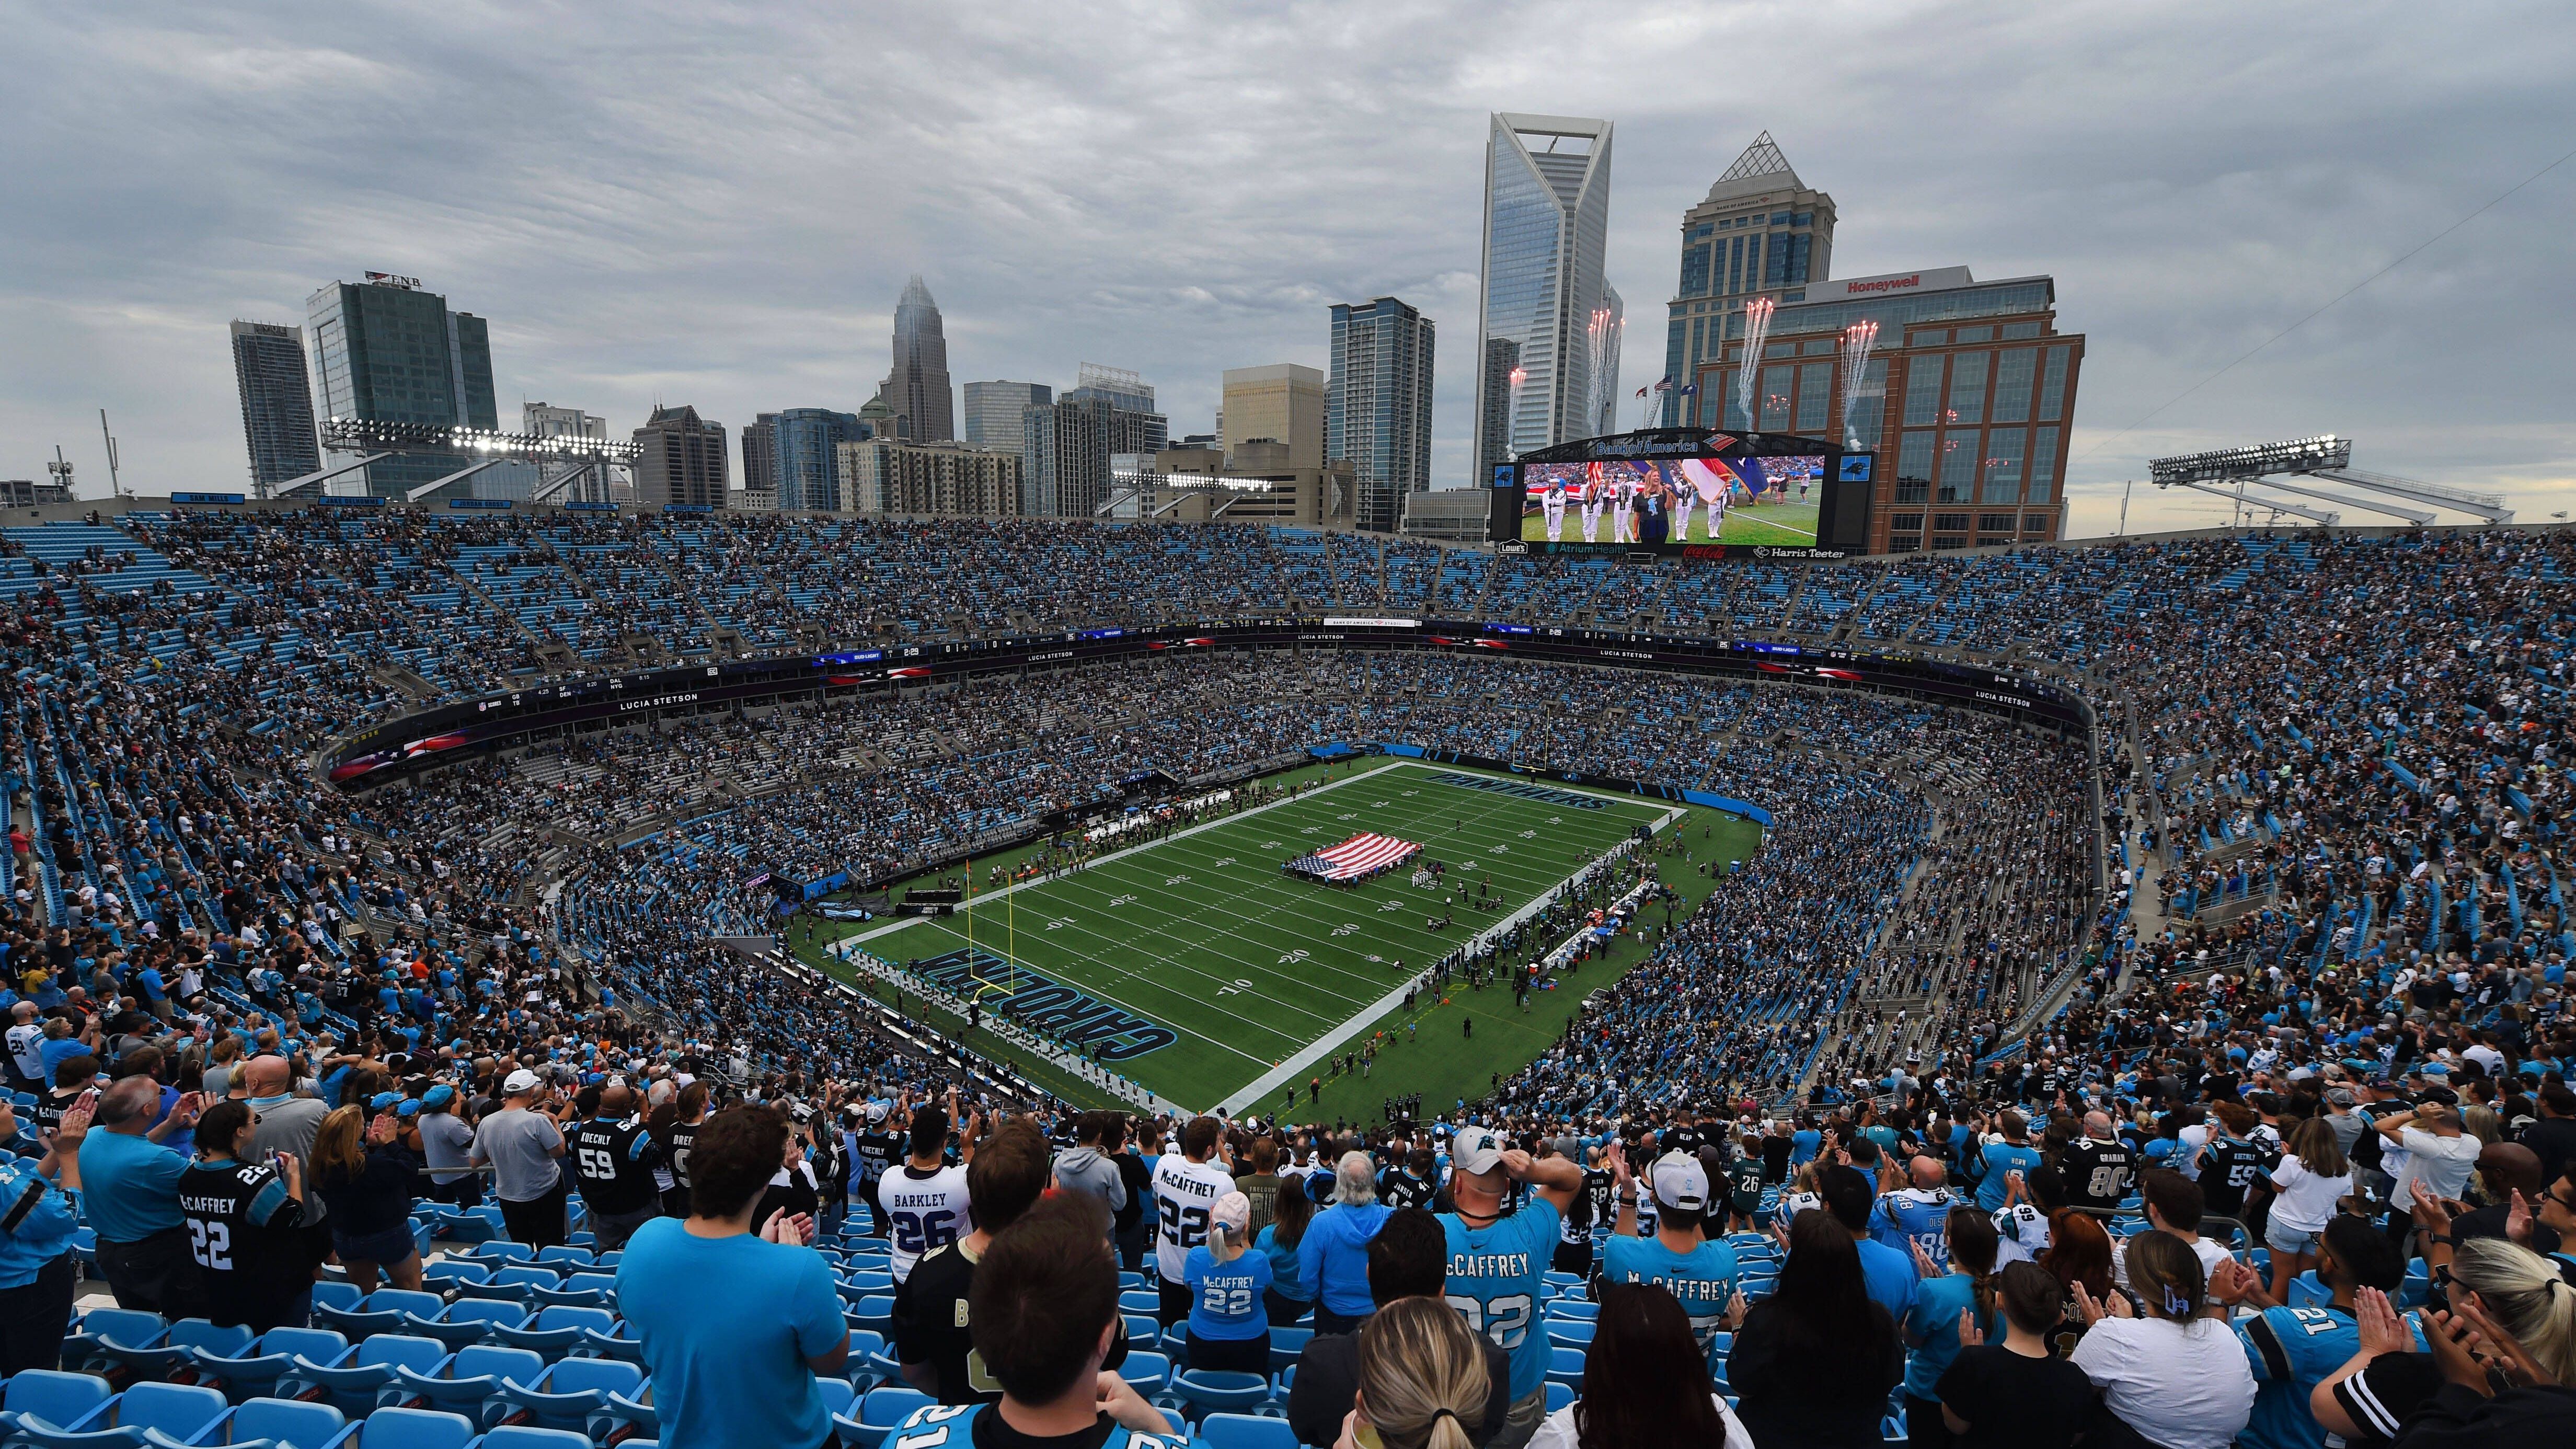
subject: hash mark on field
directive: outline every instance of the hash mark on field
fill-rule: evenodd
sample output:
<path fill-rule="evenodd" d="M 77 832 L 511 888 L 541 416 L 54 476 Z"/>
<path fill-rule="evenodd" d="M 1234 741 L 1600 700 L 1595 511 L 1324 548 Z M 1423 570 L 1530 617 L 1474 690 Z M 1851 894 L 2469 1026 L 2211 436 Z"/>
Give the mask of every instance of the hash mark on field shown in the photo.
<path fill-rule="evenodd" d="M 1508 846 L 1501 844 L 1495 844 L 1489 847 L 1491 853 L 1502 854 L 1508 853 Z"/>
<path fill-rule="evenodd" d="M 1321 832 L 1323 828 L 1321 825 L 1304 827 L 1301 831 L 1300 834 L 1311 835 L 1316 834 Z"/>
<path fill-rule="evenodd" d="M 1536 838 L 1537 832 L 1533 829 L 1520 832 L 1518 838 L 1526 840 Z"/>
<path fill-rule="evenodd" d="M 1402 909 L 1404 903 L 1399 900 L 1388 900 L 1379 907 L 1380 913 Z"/>
<path fill-rule="evenodd" d="M 1277 841 L 1264 841 L 1259 848 L 1265 850 L 1276 850 L 1282 848 L 1282 843 Z"/>
<path fill-rule="evenodd" d="M 1349 821 L 1359 818 L 1356 812 L 1344 812 L 1339 814 L 1335 817 L 1337 821 Z"/>

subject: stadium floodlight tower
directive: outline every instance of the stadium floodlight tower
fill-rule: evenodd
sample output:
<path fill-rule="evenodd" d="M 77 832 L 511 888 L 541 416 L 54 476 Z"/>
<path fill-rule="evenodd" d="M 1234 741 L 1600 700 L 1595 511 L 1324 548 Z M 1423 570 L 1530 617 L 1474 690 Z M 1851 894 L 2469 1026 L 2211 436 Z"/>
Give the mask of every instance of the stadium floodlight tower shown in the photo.
<path fill-rule="evenodd" d="M 2436 512 L 2284 481 L 2292 477 L 2333 481 L 2380 495 L 2473 515 L 2489 523 L 2510 523 L 2514 516 L 2501 495 L 2476 493 L 2412 479 L 2354 469 L 2350 466 L 2351 440 L 2323 434 L 2316 437 L 2150 460 L 2151 481 L 2159 488 L 2183 487 L 2226 498 L 2242 505 L 2318 517 L 2315 512 L 2246 491 L 2249 484 L 2324 500 L 2350 508 L 2399 518 L 2417 527 L 2436 522 Z"/>
<path fill-rule="evenodd" d="M 514 460 L 576 464 L 562 476 L 543 485 L 529 501 L 544 503 L 593 471 L 615 466 L 632 467 L 640 453 L 635 443 L 569 434 L 542 436 L 473 428 L 334 417 L 322 422 L 319 429 L 324 448 L 361 454 L 360 464 L 346 464 L 281 485 L 277 496 L 284 496 L 374 460 L 399 454 L 446 455 L 464 466 L 405 493 L 404 502 L 418 502 L 440 489 L 455 485 L 498 463 Z"/>

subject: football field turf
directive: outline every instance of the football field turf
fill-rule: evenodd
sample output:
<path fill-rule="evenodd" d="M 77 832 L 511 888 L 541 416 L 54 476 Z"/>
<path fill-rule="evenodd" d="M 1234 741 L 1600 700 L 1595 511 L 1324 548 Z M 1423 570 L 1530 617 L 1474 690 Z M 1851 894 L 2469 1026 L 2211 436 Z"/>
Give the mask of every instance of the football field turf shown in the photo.
<path fill-rule="evenodd" d="M 1503 921 L 1642 826 L 1725 821 L 1733 855 L 1748 851 L 1757 828 L 1713 811 L 1529 779 L 1409 761 L 1365 764 L 1318 789 L 1098 859 L 1073 874 L 977 895 L 970 911 L 866 927 L 844 937 L 857 948 L 908 965 L 957 993 L 1039 1015 L 1071 1013 L 1114 1070 L 1187 1107 L 1277 1107 L 1286 1084 L 1325 1075 L 1322 1052 L 1361 1046 L 1374 1029 L 1402 1032 L 1402 991 L 1427 965 Z M 1354 886 L 1328 885 L 1283 873 L 1284 862 L 1366 831 L 1414 842 L 1450 868 L 1437 889 L 1413 887 L 1408 866 Z M 1512 1068 L 1547 1044 L 1502 1030 L 1462 1043 Z M 1390 1044 L 1372 1084 L 1393 1092 L 1419 1073 L 1383 1070 L 1407 1047 Z M 1480 911 L 1465 904 L 1479 882 L 1490 881 L 1501 908 Z M 1428 918 L 1454 913 L 1455 925 L 1434 931 Z M 1489 1003 L 1511 1010 L 1509 993 L 1488 992 Z"/>

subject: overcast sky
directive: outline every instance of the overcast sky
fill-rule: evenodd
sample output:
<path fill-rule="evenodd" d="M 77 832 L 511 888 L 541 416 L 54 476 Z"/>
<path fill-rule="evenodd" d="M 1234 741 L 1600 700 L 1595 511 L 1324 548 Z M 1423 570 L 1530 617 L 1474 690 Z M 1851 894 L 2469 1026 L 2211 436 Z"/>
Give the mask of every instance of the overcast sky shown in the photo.
<path fill-rule="evenodd" d="M 37 477 L 59 442 L 92 497 L 105 490 L 97 409 L 110 410 L 129 491 L 244 487 L 247 466 L 225 327 L 233 317 L 301 323 L 310 291 L 371 269 L 411 275 L 489 321 L 504 424 L 524 398 L 590 408 L 623 432 L 661 399 L 737 427 L 761 409 L 859 406 L 887 370 L 891 311 L 907 273 L 922 272 L 944 311 L 953 378 L 1071 382 L 1084 359 L 1139 369 L 1157 386 L 1176 434 L 1211 429 L 1222 368 L 1286 361 L 1325 365 L 1329 303 L 1393 293 L 1439 324 L 1434 486 L 1465 485 L 1485 115 L 1503 109 L 1610 118 L 1616 124 L 1608 272 L 1628 304 L 1625 391 L 1658 376 L 1681 215 L 1760 129 L 1838 206 L 1837 276 L 1963 263 L 1981 277 L 2053 274 L 2061 328 L 2088 336 L 2071 471 L 2078 534 L 2109 531 L 2122 485 L 2152 455 L 2331 431 L 2355 438 L 2357 466 L 2510 492 L 2529 518 L 2576 505 L 2576 424 L 2569 408 L 2576 162 L 2563 165 L 2212 384 L 2163 406 L 2245 351 L 2576 146 L 2576 11 L 2565 4 L 1520 4 L 1473 0 L 1244 4 L 437 4 L 0 4 L 16 77 L 0 101 L 0 476 Z M 2218 513 L 2141 491 L 2130 524 L 2213 522 Z"/>

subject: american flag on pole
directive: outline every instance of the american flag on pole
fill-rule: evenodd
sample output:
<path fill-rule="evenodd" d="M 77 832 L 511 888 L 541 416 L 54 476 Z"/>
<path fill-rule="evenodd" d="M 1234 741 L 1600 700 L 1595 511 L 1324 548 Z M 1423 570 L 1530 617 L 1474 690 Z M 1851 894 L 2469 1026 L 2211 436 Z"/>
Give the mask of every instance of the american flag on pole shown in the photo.
<path fill-rule="evenodd" d="M 1419 844 L 1372 833 L 1361 833 L 1324 850 L 1292 860 L 1284 867 L 1287 871 L 1335 882 L 1354 880 L 1402 862 L 1423 849 Z"/>

